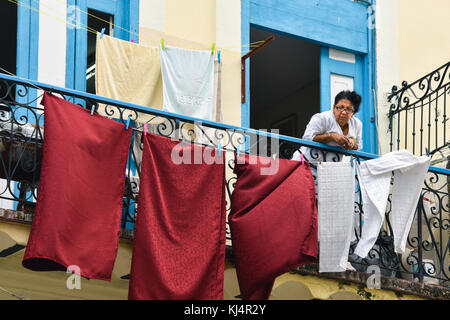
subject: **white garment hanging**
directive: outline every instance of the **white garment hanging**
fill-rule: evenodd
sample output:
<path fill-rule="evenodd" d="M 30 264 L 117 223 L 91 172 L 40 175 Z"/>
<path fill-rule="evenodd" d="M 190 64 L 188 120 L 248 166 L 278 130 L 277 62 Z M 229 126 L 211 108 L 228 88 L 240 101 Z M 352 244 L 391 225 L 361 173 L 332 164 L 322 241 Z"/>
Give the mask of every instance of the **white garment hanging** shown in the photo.
<path fill-rule="evenodd" d="M 318 185 L 318 216 L 319 238 L 319 272 L 342 272 L 346 270 L 352 230 L 353 230 L 353 218 L 355 195 L 355 170 L 350 162 L 324 162 L 318 165 L 317 173 Z"/>
<path fill-rule="evenodd" d="M 357 166 L 358 174 L 362 194 L 364 217 L 364 224 L 362 230 L 361 238 L 355 250 L 356 254 L 364 259 L 375 243 L 383 222 L 389 193 L 392 171 L 394 171 L 394 181 L 392 190 L 391 213 L 392 226 L 394 234 L 394 242 L 395 252 L 404 254 L 407 238 L 410 230 L 418 200 L 421 192 L 423 182 L 430 164 L 430 157 L 426 156 L 417 157 L 405 150 L 401 150 L 386 154 L 379 158 L 363 162 L 362 164 Z"/>
<path fill-rule="evenodd" d="M 164 51 L 160 45 L 161 68 L 163 83 L 163 109 L 167 111 L 203 119 L 215 121 L 214 116 L 215 101 L 214 100 L 214 55 L 212 55 L 210 50 L 190 50 L 166 46 Z"/>

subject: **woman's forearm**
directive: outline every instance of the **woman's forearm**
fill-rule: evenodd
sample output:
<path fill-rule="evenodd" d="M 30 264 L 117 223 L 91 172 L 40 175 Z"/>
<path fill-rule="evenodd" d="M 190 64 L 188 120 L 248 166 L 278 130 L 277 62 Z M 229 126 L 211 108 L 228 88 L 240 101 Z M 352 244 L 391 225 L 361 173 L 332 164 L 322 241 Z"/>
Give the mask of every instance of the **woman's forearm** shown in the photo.
<path fill-rule="evenodd" d="M 332 133 L 326 133 L 324 134 L 319 134 L 315 136 L 314 135 L 313 141 L 322 143 L 326 144 L 332 141 L 334 141 L 333 138 Z"/>
<path fill-rule="evenodd" d="M 339 145 L 343 148 L 347 150 L 357 150 L 357 147 L 356 140 L 351 139 L 343 135 L 334 132 L 330 132 L 330 133 L 321 134 L 317 135 L 313 138 L 313 141 L 322 143 L 326 144 L 332 141 L 336 142 Z"/>

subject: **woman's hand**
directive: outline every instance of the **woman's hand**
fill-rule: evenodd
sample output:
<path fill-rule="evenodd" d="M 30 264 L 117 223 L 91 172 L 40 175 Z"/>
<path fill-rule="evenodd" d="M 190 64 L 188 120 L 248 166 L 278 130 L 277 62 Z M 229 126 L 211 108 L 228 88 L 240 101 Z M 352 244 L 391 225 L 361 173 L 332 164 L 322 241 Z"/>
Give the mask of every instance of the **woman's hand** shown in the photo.
<path fill-rule="evenodd" d="M 352 139 L 349 138 L 341 134 L 340 134 L 333 132 L 328 134 L 330 135 L 330 139 L 340 145 L 343 149 L 350 150 L 354 149 L 355 148 L 355 144 Z"/>

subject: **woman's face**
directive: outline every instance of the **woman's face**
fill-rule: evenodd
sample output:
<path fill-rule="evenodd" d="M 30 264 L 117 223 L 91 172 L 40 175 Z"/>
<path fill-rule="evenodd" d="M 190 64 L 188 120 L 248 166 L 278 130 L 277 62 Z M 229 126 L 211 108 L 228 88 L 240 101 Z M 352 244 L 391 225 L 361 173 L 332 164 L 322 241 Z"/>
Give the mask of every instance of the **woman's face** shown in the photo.
<path fill-rule="evenodd" d="M 333 109 L 334 115 L 337 121 L 341 127 L 346 126 L 353 115 L 353 106 L 350 100 L 346 99 L 342 99 L 338 101 L 338 103 L 334 105 Z"/>

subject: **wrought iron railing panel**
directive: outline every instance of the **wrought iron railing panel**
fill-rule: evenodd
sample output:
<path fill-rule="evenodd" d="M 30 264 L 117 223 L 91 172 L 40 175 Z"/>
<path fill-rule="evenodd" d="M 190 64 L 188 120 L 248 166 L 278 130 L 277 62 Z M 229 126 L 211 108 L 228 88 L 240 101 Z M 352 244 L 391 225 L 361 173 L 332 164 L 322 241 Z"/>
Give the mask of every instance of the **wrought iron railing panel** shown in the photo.
<path fill-rule="evenodd" d="M 417 155 L 422 155 L 429 153 L 432 157 L 431 165 L 450 169 L 450 140 L 448 135 L 450 128 L 447 105 L 450 100 L 450 61 L 439 68 L 410 84 L 403 82 L 401 88 L 394 86 L 388 100 L 391 104 L 389 114 L 390 144 L 390 150 L 406 149 Z M 429 172 L 422 192 L 413 226 L 407 243 L 410 251 L 406 258 L 397 261 L 398 268 L 410 271 L 417 271 L 419 280 L 428 280 L 424 275 L 432 274 L 448 287 L 450 262 L 449 247 L 449 204 L 450 182 L 449 175 L 433 172 Z"/>
<path fill-rule="evenodd" d="M 421 155 L 426 154 L 426 149 L 430 152 L 437 149 L 450 142 L 448 134 L 450 129 L 447 104 L 450 99 L 450 62 L 410 84 L 404 81 L 401 88 L 394 86 L 387 100 L 391 103 L 389 113 L 390 145 L 390 151 L 402 149 L 406 149 L 417 155 Z"/>
<path fill-rule="evenodd" d="M 197 122 L 197 119 L 147 108 L 128 103 L 21 79 L 0 74 L 0 106 L 3 110 L 0 134 L 1 149 L 0 170 L 0 199 L 12 201 L 18 210 L 23 210 L 26 214 L 31 215 L 37 198 L 43 145 L 43 117 L 46 111 L 38 104 L 39 100 L 36 95 L 41 93 L 35 86 L 51 92 L 90 110 L 93 106 L 96 111 L 106 114 L 125 124 L 129 116 L 132 121 L 133 140 L 130 146 L 128 168 L 125 181 L 126 185 L 123 202 L 122 230 L 133 230 L 139 190 L 140 159 L 142 152 L 141 138 L 143 123 L 147 123 L 148 132 L 190 143 L 219 147 L 227 152 L 226 211 L 231 211 L 230 200 L 236 181 L 233 171 L 234 165 L 234 153 L 238 151 L 261 155 L 270 155 L 289 160 L 300 147 L 308 147 L 303 151 L 311 161 L 314 175 L 314 163 L 319 157 L 328 161 L 340 161 L 343 155 L 351 155 L 360 160 L 376 158 L 376 155 L 355 151 L 346 151 L 342 149 L 304 140 L 251 129 L 222 124 L 209 121 Z M 395 254 L 393 248 L 390 205 L 387 209 L 385 223 L 376 244 L 366 259 L 356 261 L 352 260 L 358 271 L 364 272 L 370 264 L 380 265 L 383 275 L 395 276 L 422 281 L 430 279 L 444 285 L 449 285 L 448 267 L 449 263 L 449 205 L 448 200 L 449 170 L 431 167 L 429 171 L 417 209 L 415 220 L 408 239 L 408 252 L 403 255 Z M 361 234 L 364 211 L 359 186 L 356 191 L 355 212 L 355 223 L 351 253 Z M 227 225 L 227 243 L 231 244 L 230 230 Z"/>

